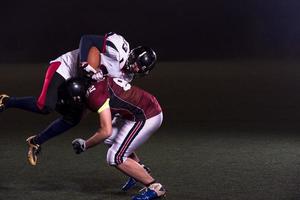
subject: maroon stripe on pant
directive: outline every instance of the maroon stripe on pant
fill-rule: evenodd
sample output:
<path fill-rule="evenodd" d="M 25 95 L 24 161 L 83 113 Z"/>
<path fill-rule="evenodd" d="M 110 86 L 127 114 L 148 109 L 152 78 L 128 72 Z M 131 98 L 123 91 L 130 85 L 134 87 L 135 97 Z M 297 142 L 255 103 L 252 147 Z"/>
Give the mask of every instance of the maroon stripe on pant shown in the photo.
<path fill-rule="evenodd" d="M 117 153 L 117 155 L 115 157 L 116 164 L 119 164 L 123 162 L 122 156 L 123 157 L 130 144 L 131 144 L 133 140 L 139 132 L 143 126 L 144 125 L 143 121 L 139 121 L 141 122 L 137 122 L 131 130 L 123 142 Z"/>
<path fill-rule="evenodd" d="M 56 61 L 58 62 L 55 62 L 51 63 L 47 70 L 43 86 L 42 91 L 38 99 L 37 104 L 38 107 L 41 111 L 45 105 L 46 97 L 49 86 L 52 80 L 52 78 L 54 74 L 59 67 L 61 63 L 61 62 Z"/>

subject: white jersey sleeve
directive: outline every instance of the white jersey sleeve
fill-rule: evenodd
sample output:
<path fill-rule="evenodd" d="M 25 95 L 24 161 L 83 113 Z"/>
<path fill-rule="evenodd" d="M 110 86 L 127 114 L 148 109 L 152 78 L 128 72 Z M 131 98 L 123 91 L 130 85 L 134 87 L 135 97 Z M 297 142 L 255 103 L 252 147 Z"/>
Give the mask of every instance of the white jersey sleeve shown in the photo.
<path fill-rule="evenodd" d="M 79 49 L 75 49 L 75 50 L 68 52 L 62 55 L 54 60 L 50 61 L 50 63 L 56 62 L 60 62 L 61 63 L 59 67 L 56 72 L 63 76 L 66 79 L 68 79 L 77 75 L 77 65 L 79 53 Z"/>
<path fill-rule="evenodd" d="M 117 59 L 110 57 L 105 54 L 102 54 L 101 52 L 101 65 L 104 65 L 106 68 L 108 72 L 108 75 L 112 77 L 120 77 L 122 74 L 121 69 L 119 63 L 119 61 Z"/>

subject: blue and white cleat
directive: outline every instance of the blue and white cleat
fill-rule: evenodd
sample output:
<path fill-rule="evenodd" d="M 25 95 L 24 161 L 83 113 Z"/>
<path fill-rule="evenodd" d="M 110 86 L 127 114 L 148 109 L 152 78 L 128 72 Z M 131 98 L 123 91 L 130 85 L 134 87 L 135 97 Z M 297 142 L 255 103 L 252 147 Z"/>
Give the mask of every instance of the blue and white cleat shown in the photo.
<path fill-rule="evenodd" d="M 127 191 L 136 185 L 137 182 L 134 178 L 130 177 L 129 178 L 126 183 L 125 183 L 121 189 L 122 189 L 122 191 L 126 192 Z"/>
<path fill-rule="evenodd" d="M 148 188 L 146 187 L 141 190 L 139 194 L 133 197 L 132 200 L 148 200 L 157 199 L 163 197 L 165 197 L 166 193 L 166 191 L 160 183 L 152 183 Z"/>

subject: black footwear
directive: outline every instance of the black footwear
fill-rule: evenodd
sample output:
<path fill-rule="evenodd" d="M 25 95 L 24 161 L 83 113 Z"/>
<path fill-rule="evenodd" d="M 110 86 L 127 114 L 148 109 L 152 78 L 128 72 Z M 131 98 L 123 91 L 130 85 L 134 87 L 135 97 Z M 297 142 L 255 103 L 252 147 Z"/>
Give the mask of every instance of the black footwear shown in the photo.
<path fill-rule="evenodd" d="M 26 139 L 26 141 L 29 147 L 27 157 L 30 164 L 34 166 L 37 164 L 38 157 L 36 156 L 40 153 L 41 149 L 41 146 L 37 144 L 34 144 L 33 142 L 33 138 L 36 137 L 35 134 L 34 136 L 30 136 L 30 137 Z"/>

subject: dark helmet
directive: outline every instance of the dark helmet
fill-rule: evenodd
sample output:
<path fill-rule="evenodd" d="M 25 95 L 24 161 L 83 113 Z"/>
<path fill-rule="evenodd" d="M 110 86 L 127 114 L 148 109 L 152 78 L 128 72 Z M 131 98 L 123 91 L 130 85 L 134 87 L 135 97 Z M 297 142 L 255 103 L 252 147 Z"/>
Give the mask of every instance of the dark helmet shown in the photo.
<path fill-rule="evenodd" d="M 131 50 L 127 61 L 125 65 L 125 69 L 127 72 L 142 75 L 146 75 L 154 68 L 157 58 L 156 53 L 151 48 L 144 46 L 139 46 Z M 136 64 L 137 68 L 138 66 L 138 71 L 134 69 Z"/>
<path fill-rule="evenodd" d="M 68 112 L 71 110 L 82 110 L 85 106 L 86 93 L 88 86 L 86 79 L 80 78 L 70 78 L 63 84 L 59 87 L 58 91 L 58 95 L 57 110 L 63 112 Z"/>

